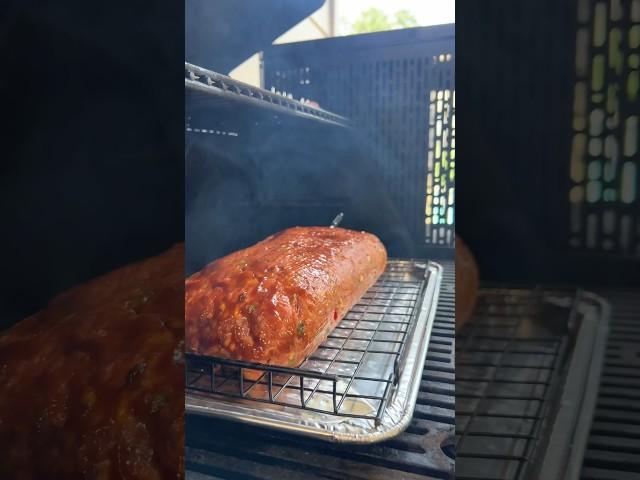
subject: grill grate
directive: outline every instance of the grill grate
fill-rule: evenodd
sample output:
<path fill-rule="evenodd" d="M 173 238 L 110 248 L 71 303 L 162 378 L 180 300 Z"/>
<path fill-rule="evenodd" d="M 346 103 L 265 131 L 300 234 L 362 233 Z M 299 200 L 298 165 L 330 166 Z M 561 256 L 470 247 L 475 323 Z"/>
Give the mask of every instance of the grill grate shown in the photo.
<path fill-rule="evenodd" d="M 453 449 L 453 433 L 455 418 L 455 393 L 454 354 L 455 335 L 454 272 L 453 262 L 440 262 L 444 269 L 438 307 L 413 419 L 406 431 L 389 441 L 374 445 L 360 446 L 338 445 L 220 420 L 186 415 L 186 464 L 187 478 L 201 479 L 222 478 L 276 478 L 280 480 L 303 478 L 330 478 L 337 479 L 354 478 L 375 480 L 401 477 L 407 479 L 453 479 L 454 454 Z"/>
<path fill-rule="evenodd" d="M 605 290 L 600 294 L 611 303 L 613 310 L 604 364 L 600 384 L 596 409 L 584 459 L 581 478 L 588 480 L 626 480 L 637 479 L 640 468 L 640 410 L 637 405 L 640 400 L 640 297 L 637 289 L 633 290 Z"/>
<path fill-rule="evenodd" d="M 571 317 L 570 309 L 553 307 L 545 302 L 543 292 L 534 290 L 483 290 L 473 320 L 458 336 L 456 387 L 457 478 L 492 479 L 525 479 L 539 444 L 546 432 L 548 412 L 553 404 L 552 400 L 559 389 L 560 372 L 566 356 L 569 337 L 567 327 Z"/>
<path fill-rule="evenodd" d="M 297 368 L 288 368 L 186 354 L 186 385 L 189 390 L 216 394 L 349 417 L 380 420 L 393 385 L 397 384 L 408 334 L 415 325 L 419 301 L 423 296 L 424 284 L 422 269 L 414 262 L 392 260 L 388 263 L 386 271 L 336 327 L 323 344 Z M 255 381 L 248 380 L 245 370 L 250 370 L 259 376 Z M 365 404 L 367 409 L 358 414 L 354 414 L 353 402 L 358 402 L 360 412 Z"/>
<path fill-rule="evenodd" d="M 274 91 L 268 91 L 239 81 L 221 74 L 185 62 L 185 87 L 187 92 L 199 92 L 205 95 L 217 97 L 217 101 L 226 100 L 237 102 L 243 102 L 264 108 L 269 108 L 276 111 L 313 119 L 342 126 L 347 126 L 347 120 L 343 117 L 294 99 L 291 95 L 287 96 Z M 196 131 L 193 127 L 188 126 L 186 131 Z"/>

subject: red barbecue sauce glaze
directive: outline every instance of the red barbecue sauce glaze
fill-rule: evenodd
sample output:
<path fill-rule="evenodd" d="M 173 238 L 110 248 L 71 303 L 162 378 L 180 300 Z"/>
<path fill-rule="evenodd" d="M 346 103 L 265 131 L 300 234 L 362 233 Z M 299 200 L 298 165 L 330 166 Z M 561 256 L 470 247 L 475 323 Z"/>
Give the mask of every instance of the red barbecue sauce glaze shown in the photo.
<path fill-rule="evenodd" d="M 383 272 L 386 265 L 387 255 L 384 247 L 378 238 L 371 234 L 339 228 L 317 227 L 294 227 L 271 236 L 255 245 L 217 260 L 187 279 L 185 285 L 185 338 L 187 351 L 208 355 L 282 366 L 297 366 L 323 341 L 335 326 Z"/>

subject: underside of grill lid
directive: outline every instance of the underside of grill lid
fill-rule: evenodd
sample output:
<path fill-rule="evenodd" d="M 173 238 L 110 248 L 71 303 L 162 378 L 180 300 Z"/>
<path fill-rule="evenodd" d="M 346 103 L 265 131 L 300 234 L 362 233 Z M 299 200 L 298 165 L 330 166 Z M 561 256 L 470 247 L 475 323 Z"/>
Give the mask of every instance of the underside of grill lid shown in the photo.
<path fill-rule="evenodd" d="M 274 40 L 321 7 L 325 0 L 185 0 L 185 61 L 222 73 L 227 73 L 251 56 L 271 45 Z"/>

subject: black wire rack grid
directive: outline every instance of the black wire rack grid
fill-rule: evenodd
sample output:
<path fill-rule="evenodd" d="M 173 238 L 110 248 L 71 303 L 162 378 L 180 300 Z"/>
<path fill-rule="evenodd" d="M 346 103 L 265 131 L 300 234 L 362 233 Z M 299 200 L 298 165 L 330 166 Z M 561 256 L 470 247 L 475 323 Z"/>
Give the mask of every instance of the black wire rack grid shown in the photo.
<path fill-rule="evenodd" d="M 456 383 L 456 429 L 457 445 L 456 478 L 493 479 L 525 479 L 530 475 L 541 446 L 545 440 L 554 403 L 559 397 L 562 375 L 571 345 L 571 327 L 575 320 L 575 306 L 579 295 L 574 292 L 568 297 L 574 299 L 568 306 L 554 308 L 544 301 L 550 292 L 528 290 L 487 289 L 481 294 L 474 318 L 458 335 Z"/>
<path fill-rule="evenodd" d="M 339 323 L 326 340 L 297 368 L 282 367 L 192 354 L 186 354 L 186 390 L 191 391 L 303 409 L 340 416 L 369 419 L 379 423 L 391 393 L 401 373 L 406 347 L 416 323 L 428 279 L 425 275 L 425 265 L 418 262 L 402 260 L 390 260 L 384 273 Z"/>

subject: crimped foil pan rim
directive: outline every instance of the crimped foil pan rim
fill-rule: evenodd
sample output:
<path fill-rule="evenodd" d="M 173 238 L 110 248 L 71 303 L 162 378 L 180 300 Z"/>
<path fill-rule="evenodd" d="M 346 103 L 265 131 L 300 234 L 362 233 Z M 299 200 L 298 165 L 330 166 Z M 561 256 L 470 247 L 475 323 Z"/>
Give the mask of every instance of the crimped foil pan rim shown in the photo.
<path fill-rule="evenodd" d="M 390 399 L 378 426 L 372 420 L 347 418 L 328 414 L 321 414 L 300 409 L 294 409 L 244 400 L 236 401 L 206 394 L 185 392 L 185 413 L 199 415 L 235 421 L 325 440 L 336 443 L 361 444 L 377 443 L 394 437 L 406 429 L 413 416 L 433 325 L 435 318 L 442 279 L 442 268 L 439 264 L 429 261 L 411 261 L 425 269 L 425 284 L 422 297 L 418 300 L 420 309 L 417 315 L 415 327 L 407 341 L 407 353 L 404 366 L 397 385 Z"/>

